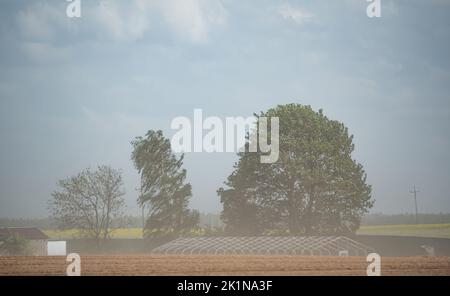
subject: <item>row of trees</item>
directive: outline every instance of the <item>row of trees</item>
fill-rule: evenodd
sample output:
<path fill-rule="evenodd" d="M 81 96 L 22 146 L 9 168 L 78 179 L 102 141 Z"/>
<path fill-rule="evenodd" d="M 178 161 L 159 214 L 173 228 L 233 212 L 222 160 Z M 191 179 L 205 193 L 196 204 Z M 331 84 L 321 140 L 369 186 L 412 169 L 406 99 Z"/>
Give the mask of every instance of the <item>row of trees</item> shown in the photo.
<path fill-rule="evenodd" d="M 133 150 L 131 158 L 141 177 L 138 200 L 137 201 L 145 214 L 144 235 L 148 237 L 172 237 L 184 234 L 197 225 L 199 220 L 199 212 L 188 209 L 189 198 L 192 194 L 191 185 L 185 182 L 186 176 L 186 170 L 182 168 L 184 156 L 177 158 L 170 148 L 170 141 L 164 137 L 161 131 L 154 131 L 150 130 L 145 137 L 138 137 L 132 142 Z M 119 219 L 123 214 L 125 206 L 123 186 L 121 172 L 108 166 L 99 166 L 96 170 L 86 169 L 77 175 L 57 182 L 59 189 L 52 193 L 52 199 L 48 202 L 51 216 L 61 230 L 73 228 L 79 230 L 81 235 L 98 240 L 110 238 L 111 234 L 116 228 L 123 227 L 119 222 L 124 220 Z"/>
<path fill-rule="evenodd" d="M 260 163 L 261 150 L 255 153 L 243 152 L 238 154 L 239 159 L 223 187 L 217 191 L 223 206 L 221 217 L 226 226 L 226 231 L 233 234 L 321 234 L 354 233 L 359 226 L 361 218 L 373 205 L 370 186 L 366 184 L 366 175 L 361 164 L 352 159 L 351 155 L 354 149 L 353 138 L 342 123 L 327 118 L 322 111 L 316 112 L 308 106 L 292 104 L 274 108 L 254 116 L 278 117 L 280 123 L 279 160 L 271 164 Z M 182 168 L 184 155 L 178 157 L 172 152 L 169 139 L 165 138 L 162 132 L 150 130 L 144 137 L 138 137 L 131 143 L 133 147 L 131 158 L 141 178 L 137 202 L 145 214 L 145 237 L 176 236 L 185 234 L 198 224 L 199 212 L 187 208 L 192 193 L 191 185 L 186 182 L 186 170 Z M 124 204 L 121 173 L 107 166 L 101 166 L 95 171 L 85 170 L 76 176 L 58 182 L 59 190 L 55 191 L 49 205 L 53 218 L 61 228 L 76 228 L 91 237 L 98 239 L 108 238 L 113 228 L 122 226 L 111 223 L 123 212 Z M 248 135 L 247 144 L 258 138 Z"/>

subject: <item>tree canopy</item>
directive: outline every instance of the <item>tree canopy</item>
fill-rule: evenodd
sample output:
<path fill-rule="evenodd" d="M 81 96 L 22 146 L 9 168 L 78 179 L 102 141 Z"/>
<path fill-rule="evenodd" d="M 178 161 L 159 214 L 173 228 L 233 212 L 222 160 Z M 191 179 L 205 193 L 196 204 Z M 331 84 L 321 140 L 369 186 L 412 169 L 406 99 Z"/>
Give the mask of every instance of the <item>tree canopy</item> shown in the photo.
<path fill-rule="evenodd" d="M 123 198 L 124 192 L 122 188 L 123 183 L 120 171 L 114 169 L 109 166 L 98 166 L 97 170 L 86 169 L 74 176 L 58 181 L 59 190 L 53 191 L 52 198 L 49 202 L 49 208 L 51 213 L 51 217 L 56 223 L 60 229 L 69 229 L 71 228 L 79 230 L 83 236 L 96 239 L 105 239 L 109 238 L 112 231 L 120 226 L 112 222 L 121 217 L 125 206 L 125 202 Z"/>
<path fill-rule="evenodd" d="M 359 227 L 361 216 L 373 206 L 371 195 L 371 186 L 366 183 L 366 175 L 362 166 L 351 157 L 354 150 L 353 138 L 344 124 L 326 117 L 320 109 L 317 113 L 309 106 L 290 104 L 279 106 L 254 116 L 279 117 L 279 145 L 280 155 L 277 162 L 269 164 L 261 163 L 259 156 L 261 152 L 254 153 L 242 152 L 238 154 L 240 160 L 234 165 L 234 170 L 225 183 L 226 187 L 218 190 L 223 208 L 222 215 L 227 231 L 236 234 L 284 234 L 353 234 Z M 248 141 L 259 138 L 249 135 Z M 258 129 L 251 132 L 258 133 Z"/>
<path fill-rule="evenodd" d="M 147 215 L 144 233 L 146 237 L 159 236 L 175 236 L 185 232 L 197 225 L 199 217 L 199 213 L 188 209 L 189 198 L 191 197 L 191 185 L 185 182 L 186 174 L 186 170 L 182 168 L 184 155 L 177 158 L 172 152 L 169 139 L 164 137 L 162 131 L 157 131 L 149 130 L 145 137 L 137 137 L 132 143 L 133 147 L 132 158 L 133 162 L 141 177 L 140 194 L 138 198 L 138 202 L 139 206 L 147 208 Z"/>

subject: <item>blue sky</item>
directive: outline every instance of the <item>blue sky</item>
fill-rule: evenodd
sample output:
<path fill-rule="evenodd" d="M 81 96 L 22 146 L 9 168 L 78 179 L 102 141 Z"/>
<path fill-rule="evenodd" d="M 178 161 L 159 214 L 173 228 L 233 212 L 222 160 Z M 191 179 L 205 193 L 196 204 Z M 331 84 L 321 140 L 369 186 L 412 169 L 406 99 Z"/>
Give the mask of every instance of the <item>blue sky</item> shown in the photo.
<path fill-rule="evenodd" d="M 398 213 L 413 212 L 414 206 L 410 191 L 414 183 L 419 189 L 419 204 L 421 212 L 450 212 L 450 58 L 450 1 L 438 0 L 382 0 L 382 18 L 367 18 L 365 0 L 271 1 L 204 0 L 130 1 L 82 1 L 82 18 L 68 19 L 65 12 L 67 2 L 62 0 L 34 1 L 0 0 L 0 217 L 47 216 L 46 205 L 57 180 L 75 174 L 85 167 L 108 164 L 123 171 L 129 213 L 139 213 L 136 204 L 138 177 L 130 160 L 131 140 L 151 129 L 160 129 L 171 135 L 170 122 L 176 116 L 193 117 L 194 108 L 202 108 L 205 116 L 247 116 L 280 104 L 291 103 L 309 104 L 315 109 L 323 108 L 326 115 L 346 124 L 355 138 L 356 150 L 353 156 L 365 166 L 376 202 L 373 212 Z M 235 154 L 186 154 L 185 164 L 194 194 L 190 205 L 202 211 L 220 212 L 220 204 L 215 191 L 232 171 Z"/>

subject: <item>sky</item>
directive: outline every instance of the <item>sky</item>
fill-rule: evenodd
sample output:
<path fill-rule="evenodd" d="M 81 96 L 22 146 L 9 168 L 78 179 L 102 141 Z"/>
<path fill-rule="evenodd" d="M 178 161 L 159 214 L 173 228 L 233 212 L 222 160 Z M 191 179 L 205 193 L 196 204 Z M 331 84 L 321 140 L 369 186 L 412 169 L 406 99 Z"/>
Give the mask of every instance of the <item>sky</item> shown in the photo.
<path fill-rule="evenodd" d="M 168 137 L 175 132 L 169 126 L 175 116 L 193 117 L 194 108 L 202 108 L 204 116 L 248 116 L 281 104 L 294 103 L 310 105 L 316 110 L 322 109 L 328 117 L 343 122 L 354 136 L 355 150 L 353 157 L 364 166 L 376 202 L 372 212 L 395 213 L 413 213 L 414 204 L 410 190 L 417 185 L 419 210 L 424 213 L 450 212 L 450 0 L 381 0 L 381 18 L 369 18 L 366 13 L 367 2 L 363 0 L 318 1 L 232 0 L 183 0 L 147 1 L 81 0 L 81 18 L 68 18 L 66 14 L 67 1 L 61 0 L 0 0 L 0 217 L 44 217 L 48 215 L 46 203 L 59 180 L 76 174 L 84 168 L 107 164 L 122 171 L 128 214 L 139 214 L 136 202 L 139 177 L 130 159 L 132 140 L 150 129 L 161 129 Z M 237 157 L 232 153 L 187 153 L 184 159 L 193 192 L 190 206 L 204 212 L 218 212 L 222 209 L 216 192 L 231 172 Z"/>

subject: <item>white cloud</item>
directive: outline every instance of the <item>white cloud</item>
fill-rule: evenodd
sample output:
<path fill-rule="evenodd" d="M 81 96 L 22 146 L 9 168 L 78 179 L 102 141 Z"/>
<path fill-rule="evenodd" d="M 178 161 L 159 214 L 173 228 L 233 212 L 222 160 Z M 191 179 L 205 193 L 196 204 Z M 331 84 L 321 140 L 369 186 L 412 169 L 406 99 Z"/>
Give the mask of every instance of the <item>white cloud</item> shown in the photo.
<path fill-rule="evenodd" d="M 226 24 L 226 11 L 219 0 L 161 0 L 152 2 L 141 0 L 134 0 L 125 4 L 114 1 L 101 1 L 96 10 L 95 16 L 101 26 L 113 37 L 120 40 L 127 39 L 139 39 L 143 37 L 145 33 L 152 29 L 152 20 L 161 19 L 171 32 L 184 39 L 194 42 L 202 42 L 206 41 L 214 26 Z"/>
<path fill-rule="evenodd" d="M 122 37 L 125 32 L 124 27 L 124 23 L 120 14 L 120 10 L 118 7 L 116 2 L 101 1 L 97 9 L 96 13 L 98 22 L 114 37 L 118 39 Z"/>
<path fill-rule="evenodd" d="M 50 5 L 49 3 L 40 1 L 28 4 L 15 16 L 15 21 L 18 27 L 22 41 L 19 45 L 21 51 L 27 58 L 36 63 L 53 63 L 67 60 L 71 54 L 71 50 L 70 46 L 65 46 L 61 44 L 57 45 L 57 39 L 61 40 L 60 33 L 66 33 L 75 32 L 76 28 L 73 24 L 69 22 L 64 10 L 64 6 Z"/>
<path fill-rule="evenodd" d="M 67 18 L 65 8 L 66 3 L 53 4 L 49 1 L 41 1 L 28 5 L 16 15 L 16 22 L 25 41 L 42 42 L 52 42 L 57 38 L 61 38 L 61 34 L 80 33 L 90 35 L 96 31 L 95 37 L 106 38 L 118 41 L 132 41 L 144 38 L 145 34 L 154 30 L 162 30 L 162 34 L 173 34 L 182 39 L 195 43 L 202 43 L 208 40 L 208 36 L 215 28 L 226 24 L 227 12 L 220 0 L 156 0 L 152 1 L 144 0 L 121 1 L 117 0 L 101 0 L 96 3 L 83 3 L 82 10 L 82 19 L 76 20 Z"/>
<path fill-rule="evenodd" d="M 133 40 L 142 38 L 145 33 L 150 29 L 150 7 L 140 0 L 136 0 L 132 2 L 127 2 L 128 7 L 117 1 L 106 1 L 102 0 L 98 6 L 94 8 L 94 18 L 98 21 L 95 25 L 99 25 L 113 38 L 117 40 L 131 39 Z"/>
<path fill-rule="evenodd" d="M 49 5 L 48 3 L 38 2 L 33 4 L 29 5 L 23 10 L 18 13 L 16 17 L 16 21 L 20 31 L 23 36 L 29 39 L 38 40 L 49 40 L 53 38 L 56 32 L 56 29 L 67 25 L 64 19 L 65 15 L 59 11 L 57 7 Z"/>
<path fill-rule="evenodd" d="M 281 16 L 283 19 L 287 20 L 292 21 L 300 25 L 309 22 L 315 17 L 314 14 L 308 12 L 298 7 L 294 7 L 287 3 L 284 4 L 278 7 L 278 12 Z"/>
<path fill-rule="evenodd" d="M 195 42 L 203 42 L 207 40 L 208 34 L 214 26 L 225 24 L 227 14 L 225 9 L 219 0 L 170 0 L 168 1 L 164 1 L 163 8 L 163 13 L 167 22 L 176 33 L 182 37 L 186 37 Z"/>

